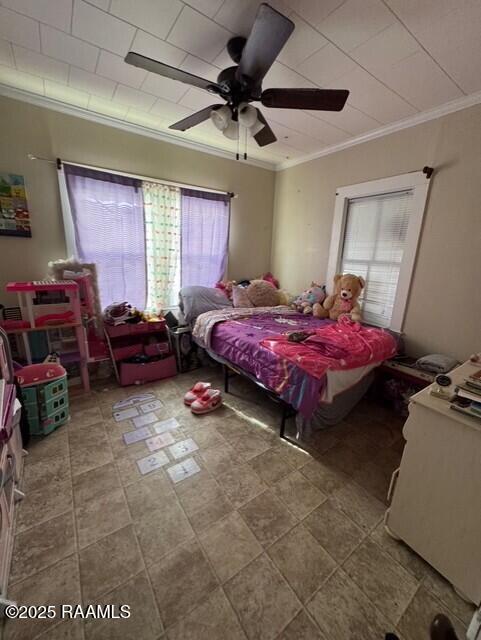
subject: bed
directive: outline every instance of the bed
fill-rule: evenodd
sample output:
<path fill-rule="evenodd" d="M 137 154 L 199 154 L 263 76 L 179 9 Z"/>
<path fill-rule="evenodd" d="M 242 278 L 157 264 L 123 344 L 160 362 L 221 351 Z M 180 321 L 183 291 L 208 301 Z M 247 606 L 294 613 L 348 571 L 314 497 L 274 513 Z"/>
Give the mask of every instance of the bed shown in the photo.
<path fill-rule="evenodd" d="M 301 314 L 286 307 L 272 308 L 218 309 L 200 314 L 196 320 L 193 331 L 194 340 L 215 360 L 224 365 L 226 392 L 228 388 L 229 369 L 248 377 L 281 403 L 283 410 L 280 436 L 284 437 L 286 417 L 296 414 L 298 432 L 326 427 L 340 422 L 363 396 L 371 383 L 374 369 L 396 352 L 396 341 L 389 332 L 371 327 L 354 328 L 342 327 L 337 323 Z M 286 340 L 290 332 L 307 332 L 313 342 L 298 345 Z M 338 333 L 342 334 L 340 343 L 337 338 Z"/>

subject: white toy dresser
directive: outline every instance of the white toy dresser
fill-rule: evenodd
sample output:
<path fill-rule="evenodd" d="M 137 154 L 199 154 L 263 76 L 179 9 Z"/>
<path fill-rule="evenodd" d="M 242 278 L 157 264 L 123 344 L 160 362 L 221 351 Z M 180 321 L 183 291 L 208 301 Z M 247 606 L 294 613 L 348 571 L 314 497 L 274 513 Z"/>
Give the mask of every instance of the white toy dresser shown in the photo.
<path fill-rule="evenodd" d="M 400 467 L 393 475 L 390 491 L 391 502 L 385 520 L 389 532 L 403 541 L 445 577 L 461 595 L 477 605 L 481 603 L 481 420 L 451 409 L 449 401 L 429 395 L 432 385 L 412 396 L 409 408 L 409 415 L 403 430 L 406 443 Z M 468 362 L 449 373 L 454 385 L 461 382 L 481 365 Z"/>

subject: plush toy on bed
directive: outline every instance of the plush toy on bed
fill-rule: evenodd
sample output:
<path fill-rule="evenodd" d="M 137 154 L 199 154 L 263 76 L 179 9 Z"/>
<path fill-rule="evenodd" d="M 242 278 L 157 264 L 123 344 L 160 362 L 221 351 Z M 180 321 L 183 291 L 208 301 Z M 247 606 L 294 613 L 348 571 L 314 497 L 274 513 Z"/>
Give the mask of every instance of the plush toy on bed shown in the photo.
<path fill-rule="evenodd" d="M 281 292 L 274 287 L 270 282 L 260 280 L 252 280 L 249 285 L 245 287 L 238 285 L 234 286 L 233 291 L 233 305 L 235 308 L 264 307 L 271 307 L 278 306 L 283 298 L 281 296 Z"/>
<path fill-rule="evenodd" d="M 326 297 L 322 305 L 318 304 L 314 305 L 313 315 L 317 317 L 324 318 L 328 317 L 332 320 L 337 320 L 342 316 L 346 315 L 356 322 L 361 322 L 361 311 L 358 299 L 365 285 L 365 281 L 362 277 L 351 274 L 338 274 L 334 276 L 334 293 Z"/>
<path fill-rule="evenodd" d="M 278 289 L 279 301 L 279 305 L 286 306 L 291 306 L 295 298 L 292 294 L 287 291 L 283 289 Z"/>
<path fill-rule="evenodd" d="M 237 284 L 235 280 L 227 280 L 225 281 L 220 281 L 215 284 L 215 288 L 218 289 L 224 293 L 226 297 L 230 300 L 232 300 L 233 289 L 236 284 Z"/>
<path fill-rule="evenodd" d="M 256 280 L 252 280 L 246 288 L 246 292 L 249 299 L 254 307 L 269 307 L 278 306 L 280 303 L 279 292 L 273 284 L 265 280 L 258 279 Z"/>
<path fill-rule="evenodd" d="M 326 297 L 326 289 L 325 285 L 320 285 L 312 281 L 310 288 L 306 290 L 295 299 L 292 304 L 292 307 L 298 311 L 307 315 L 312 313 L 315 305 L 317 304 L 321 305 Z"/>

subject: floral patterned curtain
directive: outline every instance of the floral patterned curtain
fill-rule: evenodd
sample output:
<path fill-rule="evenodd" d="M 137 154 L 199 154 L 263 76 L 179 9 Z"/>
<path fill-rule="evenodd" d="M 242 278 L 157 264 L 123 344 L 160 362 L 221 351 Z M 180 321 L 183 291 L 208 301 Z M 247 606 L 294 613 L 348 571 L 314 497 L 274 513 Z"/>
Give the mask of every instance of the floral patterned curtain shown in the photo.
<path fill-rule="evenodd" d="M 158 183 L 143 181 L 142 186 L 144 202 L 146 243 L 147 281 L 147 310 L 154 312 L 178 305 L 178 292 L 180 288 L 181 276 L 181 263 L 180 259 L 181 239 L 181 193 L 179 188 Z"/>

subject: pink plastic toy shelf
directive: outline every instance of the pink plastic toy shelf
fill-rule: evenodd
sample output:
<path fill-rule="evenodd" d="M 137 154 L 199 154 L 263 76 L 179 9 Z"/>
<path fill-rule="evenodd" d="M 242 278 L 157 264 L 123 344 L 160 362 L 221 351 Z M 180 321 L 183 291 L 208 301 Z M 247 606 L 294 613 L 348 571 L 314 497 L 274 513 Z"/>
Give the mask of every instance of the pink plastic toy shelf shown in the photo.
<path fill-rule="evenodd" d="M 42 290 L 52 291 L 73 290 L 78 289 L 78 285 L 73 281 L 69 280 L 62 281 L 40 280 L 41 281 L 17 282 L 11 282 L 7 284 L 6 290 L 9 292 L 26 292 L 24 291 L 36 292 Z"/>
<path fill-rule="evenodd" d="M 34 331 L 45 331 L 50 344 L 49 331 L 67 329 L 74 332 L 77 345 L 76 361 L 78 361 L 83 386 L 86 392 L 90 388 L 87 364 L 88 360 L 87 342 L 85 330 L 82 324 L 82 315 L 79 291 L 79 285 L 73 280 L 40 280 L 24 282 L 9 282 L 6 287 L 7 292 L 17 293 L 21 319 L 3 321 L 2 325 L 7 333 L 18 334 L 22 337 L 24 355 L 28 364 L 32 364 L 32 358 L 28 334 Z M 72 356 L 71 352 L 64 354 L 62 348 L 60 354 L 62 359 L 66 356 Z"/>
<path fill-rule="evenodd" d="M 97 316 L 98 310 L 96 309 L 93 278 L 91 272 L 83 272 L 82 274 L 72 273 L 68 276 L 79 286 L 79 294 L 81 314 L 84 320 L 84 324 L 86 332 L 88 355 L 88 362 L 98 362 L 109 359 L 108 349 L 101 328 L 100 318 Z M 73 360 L 70 356 L 67 358 L 62 358 L 62 362 L 66 363 Z"/>

